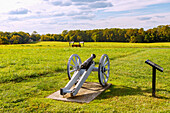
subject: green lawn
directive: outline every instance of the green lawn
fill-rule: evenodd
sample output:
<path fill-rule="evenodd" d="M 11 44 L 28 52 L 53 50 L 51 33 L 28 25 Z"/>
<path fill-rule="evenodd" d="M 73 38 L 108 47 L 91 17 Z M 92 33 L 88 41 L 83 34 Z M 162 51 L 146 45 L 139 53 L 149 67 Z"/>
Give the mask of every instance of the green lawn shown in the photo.
<path fill-rule="evenodd" d="M 170 112 L 170 43 L 110 43 L 112 42 L 85 43 L 85 46 L 81 48 L 73 48 L 68 46 L 68 42 L 39 42 L 34 44 L 16 45 L 0 45 L 0 112 L 135 112 Z M 105 91 L 94 100 L 88 104 L 84 103 L 76 103 L 59 101 L 45 98 L 49 95 L 65 86 L 69 80 L 67 76 L 67 64 L 69 57 L 73 54 L 78 54 L 83 62 L 93 54 L 96 54 L 95 62 L 97 67 L 102 54 L 108 54 L 110 61 L 110 75 L 108 83 L 112 83 L 111 88 Z M 151 97 L 152 89 L 152 68 L 144 62 L 148 59 L 158 64 L 164 68 L 164 73 L 157 71 L 156 92 L 157 98 Z M 98 82 L 98 72 L 92 72 L 87 80 L 91 82 Z"/>

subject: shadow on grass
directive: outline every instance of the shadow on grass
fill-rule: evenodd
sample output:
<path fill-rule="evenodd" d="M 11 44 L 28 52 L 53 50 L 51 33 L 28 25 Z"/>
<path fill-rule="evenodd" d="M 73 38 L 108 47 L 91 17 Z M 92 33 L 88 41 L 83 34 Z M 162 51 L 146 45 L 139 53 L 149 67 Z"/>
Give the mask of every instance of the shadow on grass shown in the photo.
<path fill-rule="evenodd" d="M 57 69 L 48 72 L 44 72 L 40 73 L 36 72 L 34 73 L 22 75 L 17 74 L 13 74 L 12 72 L 11 76 L 4 76 L 0 77 L 0 84 L 3 83 L 16 82 L 16 83 L 21 82 L 24 80 L 32 79 L 44 76 L 45 77 L 49 76 L 48 74 L 50 74 L 62 72 L 66 70 L 63 68 L 55 68 Z M 50 75 L 50 77 L 51 76 L 53 75 Z"/>
<path fill-rule="evenodd" d="M 103 99 L 112 98 L 117 96 L 121 96 L 136 95 L 140 95 L 147 96 L 143 93 L 148 93 L 152 94 L 152 89 L 149 89 L 143 90 L 139 87 L 135 88 L 128 87 L 126 86 L 122 86 L 118 88 L 114 86 L 116 85 L 112 85 L 112 86 L 100 95 L 97 99 Z M 158 96 L 154 98 L 165 99 L 170 99 L 170 98 L 162 96 Z M 162 89 L 156 89 L 156 91 L 165 91 L 169 93 L 170 93 L 170 91 Z"/>

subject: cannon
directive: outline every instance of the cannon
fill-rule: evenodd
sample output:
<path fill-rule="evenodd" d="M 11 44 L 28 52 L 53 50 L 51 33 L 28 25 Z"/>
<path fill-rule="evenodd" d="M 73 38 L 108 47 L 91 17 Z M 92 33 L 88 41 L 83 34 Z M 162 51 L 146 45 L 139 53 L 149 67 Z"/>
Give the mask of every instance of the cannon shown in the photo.
<path fill-rule="evenodd" d="M 81 59 L 80 58 L 77 54 L 72 54 L 74 55 L 71 55 L 68 61 L 67 66 L 67 72 L 69 80 L 70 80 L 65 87 L 60 89 L 60 95 L 64 95 L 70 92 L 71 96 L 75 96 L 78 92 L 92 71 L 98 71 L 98 76 L 99 82 L 104 88 L 107 84 L 107 82 L 109 77 L 110 67 L 110 63 L 109 58 L 107 54 L 103 54 L 100 59 L 99 66 L 97 67 L 95 67 L 95 62 L 92 60 L 97 57 L 96 56 L 95 54 L 91 54 L 91 57 L 87 59 L 87 60 L 82 63 Z M 72 86 L 75 85 L 74 87 Z"/>

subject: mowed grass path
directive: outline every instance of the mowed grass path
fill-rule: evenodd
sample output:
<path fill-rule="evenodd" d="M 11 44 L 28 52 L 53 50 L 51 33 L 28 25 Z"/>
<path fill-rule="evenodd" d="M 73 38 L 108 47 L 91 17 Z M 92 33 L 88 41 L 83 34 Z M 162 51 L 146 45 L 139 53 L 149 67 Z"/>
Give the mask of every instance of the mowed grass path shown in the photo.
<path fill-rule="evenodd" d="M 170 43 L 150 43 L 146 44 L 120 43 L 85 43 L 85 46 L 81 48 L 73 48 L 68 46 L 68 42 L 40 42 L 35 44 L 15 45 L 0 45 L 0 112 L 80 112 L 149 112 L 170 112 Z M 94 61 L 96 62 L 96 67 L 97 67 L 102 54 L 108 54 L 111 66 L 109 81 L 107 82 L 112 83 L 111 88 L 105 91 L 94 100 L 88 104 L 65 102 L 49 99 L 45 97 L 65 86 L 69 80 L 68 80 L 66 67 L 69 57 L 73 54 L 78 54 L 83 62 L 94 53 L 97 56 Z M 144 61 L 148 59 L 158 64 L 164 68 L 164 73 L 157 71 L 156 92 L 157 98 L 151 97 L 152 79 L 152 68 L 148 65 Z M 98 82 L 98 72 L 92 72 L 87 80 L 93 82 Z"/>

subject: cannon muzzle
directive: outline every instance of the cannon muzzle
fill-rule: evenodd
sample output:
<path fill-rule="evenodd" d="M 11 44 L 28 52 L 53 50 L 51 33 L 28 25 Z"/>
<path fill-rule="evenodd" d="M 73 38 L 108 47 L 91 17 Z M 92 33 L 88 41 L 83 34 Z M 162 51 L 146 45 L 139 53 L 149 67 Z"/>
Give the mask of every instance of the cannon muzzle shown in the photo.
<path fill-rule="evenodd" d="M 87 70 L 93 62 L 93 59 L 97 57 L 96 56 L 95 54 L 91 54 L 91 57 L 87 59 L 87 60 L 82 63 L 80 69 L 86 69 Z"/>

